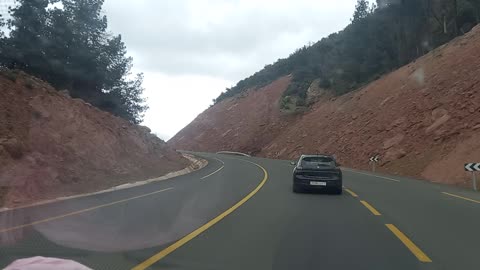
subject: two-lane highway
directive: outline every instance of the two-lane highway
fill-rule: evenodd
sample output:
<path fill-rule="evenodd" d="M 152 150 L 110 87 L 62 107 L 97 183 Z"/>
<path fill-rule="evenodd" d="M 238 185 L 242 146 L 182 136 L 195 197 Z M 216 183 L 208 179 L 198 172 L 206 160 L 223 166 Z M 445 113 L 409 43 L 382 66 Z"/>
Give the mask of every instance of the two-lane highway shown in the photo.
<path fill-rule="evenodd" d="M 0 213 L 0 267 L 4 267 L 15 259 L 34 256 L 47 256 L 74 259 L 94 269 L 362 269 L 480 269 L 480 261 L 476 257 L 480 252 L 480 195 L 476 193 L 457 188 L 398 177 L 378 175 L 344 169 L 344 184 L 346 189 L 343 195 L 313 194 L 296 194 L 291 191 L 291 175 L 293 167 L 286 161 L 212 154 L 199 154 L 209 160 L 209 165 L 203 169 L 187 175 L 128 189 Z"/>
<path fill-rule="evenodd" d="M 149 257 L 161 247 L 189 233 L 214 218 L 240 200 L 257 187 L 259 179 L 264 177 L 264 173 L 251 163 L 227 158 L 208 158 L 209 164 L 204 169 L 182 176 L 137 187 L 49 204 L 3 212 L 0 213 L 0 267 L 3 267 L 15 259 L 34 256 L 49 256 L 73 259 L 95 269 L 130 269 Z M 229 177 L 233 175 L 246 176 L 242 181 Z"/>

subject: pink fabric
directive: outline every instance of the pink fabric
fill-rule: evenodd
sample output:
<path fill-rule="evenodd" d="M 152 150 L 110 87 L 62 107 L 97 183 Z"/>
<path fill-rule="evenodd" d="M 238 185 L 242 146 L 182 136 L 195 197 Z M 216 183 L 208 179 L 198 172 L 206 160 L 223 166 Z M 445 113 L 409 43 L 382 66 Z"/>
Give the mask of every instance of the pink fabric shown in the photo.
<path fill-rule="evenodd" d="M 37 256 L 37 257 L 28 258 L 24 259 L 20 259 L 15 261 L 4 269 L 5 270 L 65 270 L 93 270 L 91 269 L 71 260 L 67 260 L 54 258 L 42 257 Z"/>

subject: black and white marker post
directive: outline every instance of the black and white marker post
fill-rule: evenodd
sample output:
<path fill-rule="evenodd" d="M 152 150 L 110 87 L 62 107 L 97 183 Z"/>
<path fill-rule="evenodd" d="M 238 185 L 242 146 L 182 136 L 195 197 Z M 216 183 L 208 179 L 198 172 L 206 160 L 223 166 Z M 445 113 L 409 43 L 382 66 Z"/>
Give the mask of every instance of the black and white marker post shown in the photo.
<path fill-rule="evenodd" d="M 378 163 L 380 158 L 379 155 L 377 155 L 370 157 L 370 159 L 369 160 L 372 165 L 372 172 L 375 172 L 376 163 Z"/>
<path fill-rule="evenodd" d="M 465 171 L 472 172 L 472 176 L 473 188 L 476 192 L 477 191 L 476 174 L 477 171 L 480 171 L 480 163 L 466 163 L 464 167 L 465 167 Z"/>

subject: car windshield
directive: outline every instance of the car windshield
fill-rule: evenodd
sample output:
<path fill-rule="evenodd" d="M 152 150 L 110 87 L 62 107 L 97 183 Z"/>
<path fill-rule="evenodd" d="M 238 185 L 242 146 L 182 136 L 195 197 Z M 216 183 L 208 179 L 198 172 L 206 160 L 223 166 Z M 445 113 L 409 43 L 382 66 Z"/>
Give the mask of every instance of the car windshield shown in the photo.
<path fill-rule="evenodd" d="M 20 0 L 0 0 L 0 269 L 97 270 L 219 269 L 326 270 L 359 269 L 414 270 L 437 269 L 480 270 L 480 0 Z"/>
<path fill-rule="evenodd" d="M 304 168 L 310 168 L 327 167 L 331 167 L 335 166 L 335 163 L 333 159 L 329 157 L 317 156 L 319 157 L 304 157 L 301 161 L 301 167 Z"/>

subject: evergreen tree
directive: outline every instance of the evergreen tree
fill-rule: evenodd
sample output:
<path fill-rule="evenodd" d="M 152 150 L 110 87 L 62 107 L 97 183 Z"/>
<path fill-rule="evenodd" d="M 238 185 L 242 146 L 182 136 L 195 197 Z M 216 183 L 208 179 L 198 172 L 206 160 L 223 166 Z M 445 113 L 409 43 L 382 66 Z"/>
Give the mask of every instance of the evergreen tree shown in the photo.
<path fill-rule="evenodd" d="M 353 16 L 352 20 L 351 18 L 352 23 L 356 23 L 365 18 L 368 16 L 370 8 L 369 5 L 368 1 L 364 0 L 357 0 L 357 5 L 356 3 L 355 10 Z"/>
<path fill-rule="evenodd" d="M 146 107 L 142 96 L 143 90 L 142 85 L 143 77 L 140 73 L 132 79 L 130 72 L 132 65 L 132 58 L 127 56 L 127 51 L 120 35 L 113 35 L 107 31 L 107 18 L 102 13 L 103 0 L 61 0 L 62 8 L 46 8 L 50 5 L 61 1 L 35 0 L 20 0 L 18 6 L 11 11 L 12 18 L 8 23 L 10 35 L 1 39 L 1 53 L 0 62 L 3 66 L 20 69 L 26 72 L 46 80 L 58 89 L 68 89 L 73 97 L 81 98 L 93 105 L 136 123 L 141 122 Z"/>
<path fill-rule="evenodd" d="M 480 0 L 377 0 L 375 5 L 371 5 L 365 0 L 358 0 L 350 24 L 343 30 L 329 36 L 310 46 L 306 46 L 297 50 L 287 58 L 280 60 L 249 77 L 241 81 L 235 86 L 228 89 L 215 100 L 217 102 L 251 88 L 263 86 L 282 76 L 292 74 L 292 81 L 284 95 L 292 97 L 291 101 L 305 98 L 307 90 L 315 79 L 319 79 L 322 88 L 326 88 L 334 94 L 340 95 L 353 90 L 377 78 L 381 75 L 405 64 L 423 55 L 436 47 L 469 30 L 479 22 Z"/>

